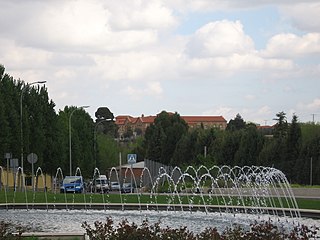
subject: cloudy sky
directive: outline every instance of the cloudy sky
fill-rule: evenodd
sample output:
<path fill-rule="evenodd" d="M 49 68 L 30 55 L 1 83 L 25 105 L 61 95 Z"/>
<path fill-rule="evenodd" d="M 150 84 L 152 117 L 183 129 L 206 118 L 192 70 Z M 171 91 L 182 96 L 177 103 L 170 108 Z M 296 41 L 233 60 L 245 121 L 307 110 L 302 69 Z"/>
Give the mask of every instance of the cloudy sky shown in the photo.
<path fill-rule="evenodd" d="M 246 121 L 271 125 L 276 114 L 281 111 L 285 111 L 290 122 L 294 112 L 304 122 L 313 120 L 320 122 L 320 1 L 313 0 L 139 0 L 0 0 L 0 64 L 4 65 L 8 74 L 30 83 L 45 79 L 50 97 L 56 104 L 57 112 L 65 106 L 91 105 L 87 111 L 93 116 L 98 107 L 106 106 L 116 115 L 154 115 L 163 110 L 177 112 L 181 115 L 223 115 L 229 122 L 238 112 Z"/>

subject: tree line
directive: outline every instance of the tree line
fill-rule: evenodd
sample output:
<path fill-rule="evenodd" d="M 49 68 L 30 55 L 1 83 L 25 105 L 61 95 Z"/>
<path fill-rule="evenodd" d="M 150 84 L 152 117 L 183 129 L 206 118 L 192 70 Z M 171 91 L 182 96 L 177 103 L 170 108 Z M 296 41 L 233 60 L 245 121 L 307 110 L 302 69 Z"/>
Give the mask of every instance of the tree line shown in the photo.
<path fill-rule="evenodd" d="M 320 125 L 313 123 L 298 123 L 298 116 L 293 115 L 291 122 L 287 121 L 286 113 L 280 112 L 275 116 L 276 124 L 270 129 L 263 129 L 252 123 L 246 123 L 239 114 L 228 122 L 226 130 L 202 127 L 189 129 L 187 125 L 178 113 L 172 114 L 165 112 L 161 112 L 155 120 L 154 124 L 147 129 L 144 139 L 141 144 L 136 150 L 140 156 L 160 162 L 164 164 L 183 167 L 190 165 L 198 166 L 203 165 L 209 166 L 218 165 L 241 166 L 250 166 L 254 165 L 274 167 L 283 171 L 291 183 L 308 184 L 320 184 L 320 136 Z"/>
<path fill-rule="evenodd" d="M 13 159 L 17 159 L 19 166 L 22 166 L 21 159 L 23 157 L 23 168 L 25 173 L 30 174 L 31 170 L 31 165 L 27 160 L 28 154 L 33 153 L 37 154 L 38 160 L 34 167 L 41 167 L 42 171 L 54 176 L 59 168 L 63 169 L 63 175 L 69 175 L 69 169 L 70 158 L 69 149 L 69 123 L 71 112 L 75 111 L 71 120 L 71 127 L 72 141 L 71 150 L 73 173 L 78 165 L 82 170 L 84 175 L 87 176 L 93 172 L 94 165 L 93 152 L 93 121 L 89 114 L 82 109 L 71 106 L 67 106 L 57 114 L 54 108 L 56 103 L 49 99 L 47 88 L 43 85 L 38 84 L 30 85 L 19 79 L 15 79 L 5 72 L 4 66 L 0 65 L 0 153 L 2 157 L 7 153 L 11 153 Z M 6 160 L 3 158 L 1 166 L 6 166 Z"/>
<path fill-rule="evenodd" d="M 39 156 L 35 167 L 40 167 L 44 172 L 54 176 L 60 167 L 65 175 L 69 175 L 71 156 L 72 174 L 78 166 L 83 176 L 88 178 L 92 177 L 95 167 L 104 173 L 110 168 L 119 164 L 119 152 L 122 152 L 123 162 L 127 153 L 137 153 L 138 160 L 149 159 L 168 165 L 184 167 L 190 165 L 199 166 L 228 165 L 232 166 L 259 165 L 276 167 L 284 172 L 292 183 L 310 184 L 311 180 L 313 184 L 320 184 L 320 164 L 320 125 L 312 123 L 299 123 L 297 115 L 293 116 L 289 123 L 284 112 L 276 114 L 274 129 L 261 130 L 254 124 L 245 122 L 239 114 L 228 122 L 227 129 L 223 131 L 218 129 L 202 126 L 195 128 L 190 128 L 178 113 L 170 114 L 164 111 L 159 114 L 152 125 L 148 127 L 144 135 L 126 142 L 122 142 L 117 139 L 117 126 L 115 125 L 113 113 L 106 107 L 97 108 L 94 121 L 84 109 L 73 106 L 67 106 L 56 114 L 55 103 L 49 99 L 47 88 L 43 85 L 29 85 L 21 80 L 17 80 L 5 72 L 4 66 L 0 65 L 0 154 L 12 153 L 12 157 L 17 159 L 21 167 L 21 153 L 23 153 L 24 171 L 30 175 L 31 167 L 26 158 L 29 153 L 35 153 Z M 6 163 L 4 157 L 1 166 L 5 167 Z M 313 174 L 311 179 L 310 173 L 313 168 Z M 70 134 L 72 138 L 70 146 Z"/>

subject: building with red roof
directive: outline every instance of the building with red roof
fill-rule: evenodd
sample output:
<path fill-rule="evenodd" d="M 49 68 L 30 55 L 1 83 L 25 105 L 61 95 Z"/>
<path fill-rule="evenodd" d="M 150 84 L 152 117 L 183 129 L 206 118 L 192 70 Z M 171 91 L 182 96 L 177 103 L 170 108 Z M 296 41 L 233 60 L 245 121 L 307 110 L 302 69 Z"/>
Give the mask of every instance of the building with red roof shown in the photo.
<path fill-rule="evenodd" d="M 139 117 L 134 117 L 127 115 L 120 115 L 115 117 L 115 122 L 118 127 L 118 133 L 120 137 L 123 137 L 125 133 L 131 130 L 134 135 L 144 135 L 145 131 L 150 125 L 154 123 L 154 121 L 157 116 L 144 116 L 143 114 Z M 227 122 L 223 116 L 179 116 L 188 124 L 189 128 L 195 128 L 202 127 L 206 129 L 211 128 L 215 128 L 225 130 L 227 125 Z"/>

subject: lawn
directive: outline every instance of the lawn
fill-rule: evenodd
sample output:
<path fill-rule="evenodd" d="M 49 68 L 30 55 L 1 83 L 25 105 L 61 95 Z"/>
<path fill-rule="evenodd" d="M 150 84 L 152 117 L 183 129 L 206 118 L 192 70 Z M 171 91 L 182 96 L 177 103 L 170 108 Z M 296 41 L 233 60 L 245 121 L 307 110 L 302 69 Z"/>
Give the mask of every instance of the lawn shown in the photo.
<path fill-rule="evenodd" d="M 241 198 L 224 196 L 226 197 L 220 197 L 206 195 L 194 194 L 177 196 L 179 195 L 165 194 L 152 195 L 146 194 L 123 194 L 121 195 L 116 193 L 108 194 L 94 194 L 90 193 L 84 194 L 76 194 L 68 193 L 70 194 L 35 192 L 14 192 L 10 191 L 6 193 L 2 190 L 0 193 L 0 203 L 4 204 L 7 203 L 26 203 L 30 204 L 35 203 L 51 203 L 49 204 L 62 203 L 70 204 L 77 203 L 84 203 L 88 204 L 92 203 L 96 204 L 121 203 L 163 204 L 173 204 L 212 205 L 228 206 L 232 205 L 259 206 L 264 206 L 268 207 L 272 206 L 279 207 L 283 206 L 284 207 L 293 206 L 290 200 L 283 198 L 253 199 L 250 197 L 245 197 Z M 320 200 L 310 199 L 296 199 L 300 209 L 311 209 L 320 210 Z"/>

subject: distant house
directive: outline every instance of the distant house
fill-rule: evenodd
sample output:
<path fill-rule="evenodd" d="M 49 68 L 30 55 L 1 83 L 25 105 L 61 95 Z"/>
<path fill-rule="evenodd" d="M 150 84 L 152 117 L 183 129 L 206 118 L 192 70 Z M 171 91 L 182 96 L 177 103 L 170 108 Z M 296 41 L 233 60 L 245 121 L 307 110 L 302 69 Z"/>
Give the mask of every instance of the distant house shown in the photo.
<path fill-rule="evenodd" d="M 120 115 L 115 118 L 116 120 L 115 122 L 118 127 L 118 136 L 123 137 L 130 129 L 134 136 L 139 135 L 144 135 L 146 130 L 150 125 L 154 123 L 154 121 L 157 116 L 146 116 L 142 115 L 139 117 L 134 117 L 127 115 Z M 227 125 L 227 122 L 223 116 L 180 116 L 188 125 L 191 128 L 195 128 L 202 127 L 206 129 L 211 128 L 215 128 L 225 130 Z"/>
<path fill-rule="evenodd" d="M 265 137 L 273 137 L 273 133 L 274 131 L 275 125 L 271 126 L 266 125 L 262 126 L 258 125 L 257 128 Z"/>
<path fill-rule="evenodd" d="M 210 128 L 215 128 L 223 130 L 225 130 L 227 126 L 227 122 L 224 117 L 220 116 L 181 116 L 182 120 L 183 118 L 190 128 L 199 127 L 204 127 L 205 129 Z"/>

